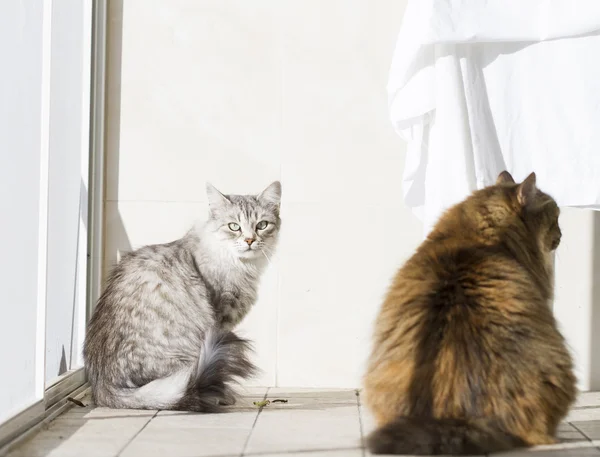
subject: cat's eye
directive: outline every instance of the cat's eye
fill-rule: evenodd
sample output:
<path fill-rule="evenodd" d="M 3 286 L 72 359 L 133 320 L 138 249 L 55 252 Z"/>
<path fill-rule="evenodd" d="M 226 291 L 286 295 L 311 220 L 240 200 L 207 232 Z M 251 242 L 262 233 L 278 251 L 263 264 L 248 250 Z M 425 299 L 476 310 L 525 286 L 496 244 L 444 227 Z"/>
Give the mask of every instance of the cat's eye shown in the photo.
<path fill-rule="evenodd" d="M 239 224 L 235 223 L 229 223 L 228 226 L 231 231 L 239 231 L 240 229 L 240 228 Z"/>
<path fill-rule="evenodd" d="M 266 221 L 260 221 L 256 226 L 256 227 L 258 230 L 262 230 L 266 229 L 269 223 Z"/>

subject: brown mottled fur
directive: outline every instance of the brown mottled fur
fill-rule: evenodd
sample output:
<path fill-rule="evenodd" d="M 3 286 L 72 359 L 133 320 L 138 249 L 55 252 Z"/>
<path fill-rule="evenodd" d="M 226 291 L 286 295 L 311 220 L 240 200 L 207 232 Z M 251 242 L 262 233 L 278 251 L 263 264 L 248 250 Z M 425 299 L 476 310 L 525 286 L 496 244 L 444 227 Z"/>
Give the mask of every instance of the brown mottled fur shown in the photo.
<path fill-rule="evenodd" d="M 553 292 L 552 253 L 560 242 L 559 209 L 551 197 L 537 189 L 533 172 L 522 184 L 515 184 L 509 173 L 502 172 L 496 185 L 478 191 L 443 215 L 432 232 L 396 276 L 380 311 L 375 328 L 373 349 L 364 381 L 366 404 L 374 414 L 380 427 L 369 438 L 369 448 L 374 453 L 414 454 L 480 454 L 524 446 L 554 443 L 557 425 L 566 414 L 576 395 L 576 380 L 572 370 L 572 360 L 550 309 Z"/>

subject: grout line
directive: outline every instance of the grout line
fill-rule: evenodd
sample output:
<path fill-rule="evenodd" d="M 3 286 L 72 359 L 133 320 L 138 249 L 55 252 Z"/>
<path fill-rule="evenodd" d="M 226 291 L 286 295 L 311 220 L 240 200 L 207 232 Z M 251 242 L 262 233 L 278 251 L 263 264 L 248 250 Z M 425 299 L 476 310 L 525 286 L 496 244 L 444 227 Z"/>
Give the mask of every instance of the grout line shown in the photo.
<path fill-rule="evenodd" d="M 276 32 L 279 39 L 279 64 L 280 93 L 279 101 L 280 105 L 279 120 L 279 150 L 280 154 L 279 171 L 279 179 L 283 186 L 284 181 L 282 173 L 283 169 L 281 156 L 284 149 L 283 131 L 284 125 L 284 61 L 285 54 L 283 35 L 282 9 L 280 7 L 276 9 L 276 15 L 275 20 L 277 24 Z M 279 388 L 279 362 L 280 350 L 279 346 L 280 324 L 281 290 L 281 269 L 278 264 L 277 279 L 277 293 L 276 316 L 275 360 L 275 386 Z"/>
<path fill-rule="evenodd" d="M 244 456 L 250 440 L 255 427 L 257 423 L 259 417 L 264 407 L 262 406 L 261 406 L 258 411 L 247 438 L 244 444 L 241 452 L 240 457 Z M 267 399 L 268 394 L 270 390 L 270 387 L 267 387 L 266 391 L 263 397 L 263 401 Z"/>
<path fill-rule="evenodd" d="M 329 448 L 307 449 L 303 449 L 283 451 L 261 451 L 259 452 L 246 454 L 247 457 L 280 457 L 283 455 L 288 455 L 305 454 L 310 457 L 310 455 L 325 452 L 325 453 L 355 450 L 360 449 L 357 447 L 344 447 L 340 448 Z M 225 455 L 221 454 L 212 454 L 209 456 L 202 456 L 205 457 L 238 457 L 237 455 L 233 455 L 229 454 Z"/>
<path fill-rule="evenodd" d="M 263 451 L 255 453 L 246 454 L 247 457 L 267 457 L 271 456 L 276 457 L 280 457 L 284 455 L 290 455 L 305 454 L 308 456 L 315 454 L 334 452 L 345 451 L 353 451 L 361 448 L 355 447 L 343 447 L 341 448 L 328 448 L 306 449 L 302 449 L 282 451 Z M 212 457 L 220 457 L 218 456 L 209 456 Z"/>
<path fill-rule="evenodd" d="M 594 444 L 594 440 L 593 440 L 585 433 L 574 424 L 572 422 L 568 422 L 568 424 L 576 430 L 587 439 L 590 443 Z M 597 447 L 595 448 L 600 450 L 600 447 L 598 446 L 594 446 Z"/>
<path fill-rule="evenodd" d="M 581 430 L 575 425 L 571 422 L 568 422 L 568 424 L 572 427 L 578 432 L 586 439 L 591 442 L 592 440 Z"/>
<path fill-rule="evenodd" d="M 157 415 L 160 411 L 161 410 L 157 410 L 156 412 L 135 434 L 118 452 L 115 457 L 120 457 L 121 455 L 125 450 L 141 433 L 148 425 Z"/>
<path fill-rule="evenodd" d="M 567 423 L 576 430 L 587 439 L 590 443 L 595 444 L 593 440 L 585 433 L 581 430 L 576 425 L 571 422 L 569 422 Z M 596 444 L 595 448 L 599 450 L 600 450 L 600 446 L 597 446 Z"/>
<path fill-rule="evenodd" d="M 360 435 L 361 439 L 361 446 L 362 456 L 365 457 L 366 455 L 366 450 L 364 433 L 364 429 L 362 416 L 360 396 L 360 392 L 358 388 L 357 390 L 356 388 L 355 393 L 357 401 L 358 416 L 359 420 Z"/>
<path fill-rule="evenodd" d="M 578 406 L 571 408 L 572 410 L 576 411 L 580 410 L 593 409 L 600 409 L 600 405 L 590 405 L 588 406 Z"/>

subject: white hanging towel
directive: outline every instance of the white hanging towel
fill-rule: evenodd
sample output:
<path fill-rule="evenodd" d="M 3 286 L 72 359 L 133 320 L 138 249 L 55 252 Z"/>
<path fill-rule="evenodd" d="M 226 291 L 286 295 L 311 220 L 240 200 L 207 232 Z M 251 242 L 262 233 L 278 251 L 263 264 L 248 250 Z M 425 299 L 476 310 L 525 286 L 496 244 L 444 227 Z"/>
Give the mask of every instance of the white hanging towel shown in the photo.
<path fill-rule="evenodd" d="M 395 129 L 408 143 L 404 183 L 405 201 L 423 221 L 427 233 L 443 210 L 466 197 L 472 191 L 494 183 L 499 172 L 507 168 L 517 181 L 536 171 L 539 187 L 553 196 L 561 206 L 574 206 L 600 209 L 600 0 L 409 0 L 395 50 L 388 85 L 390 115 Z"/>

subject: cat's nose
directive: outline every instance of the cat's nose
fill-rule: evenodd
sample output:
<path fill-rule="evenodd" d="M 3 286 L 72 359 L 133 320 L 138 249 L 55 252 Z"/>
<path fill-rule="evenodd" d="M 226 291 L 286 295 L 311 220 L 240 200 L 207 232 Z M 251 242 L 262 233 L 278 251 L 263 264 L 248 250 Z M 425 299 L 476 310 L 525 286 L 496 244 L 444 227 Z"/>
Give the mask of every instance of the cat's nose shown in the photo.
<path fill-rule="evenodd" d="M 254 238 L 246 238 L 244 241 L 249 245 L 247 246 L 251 246 L 255 240 Z"/>

